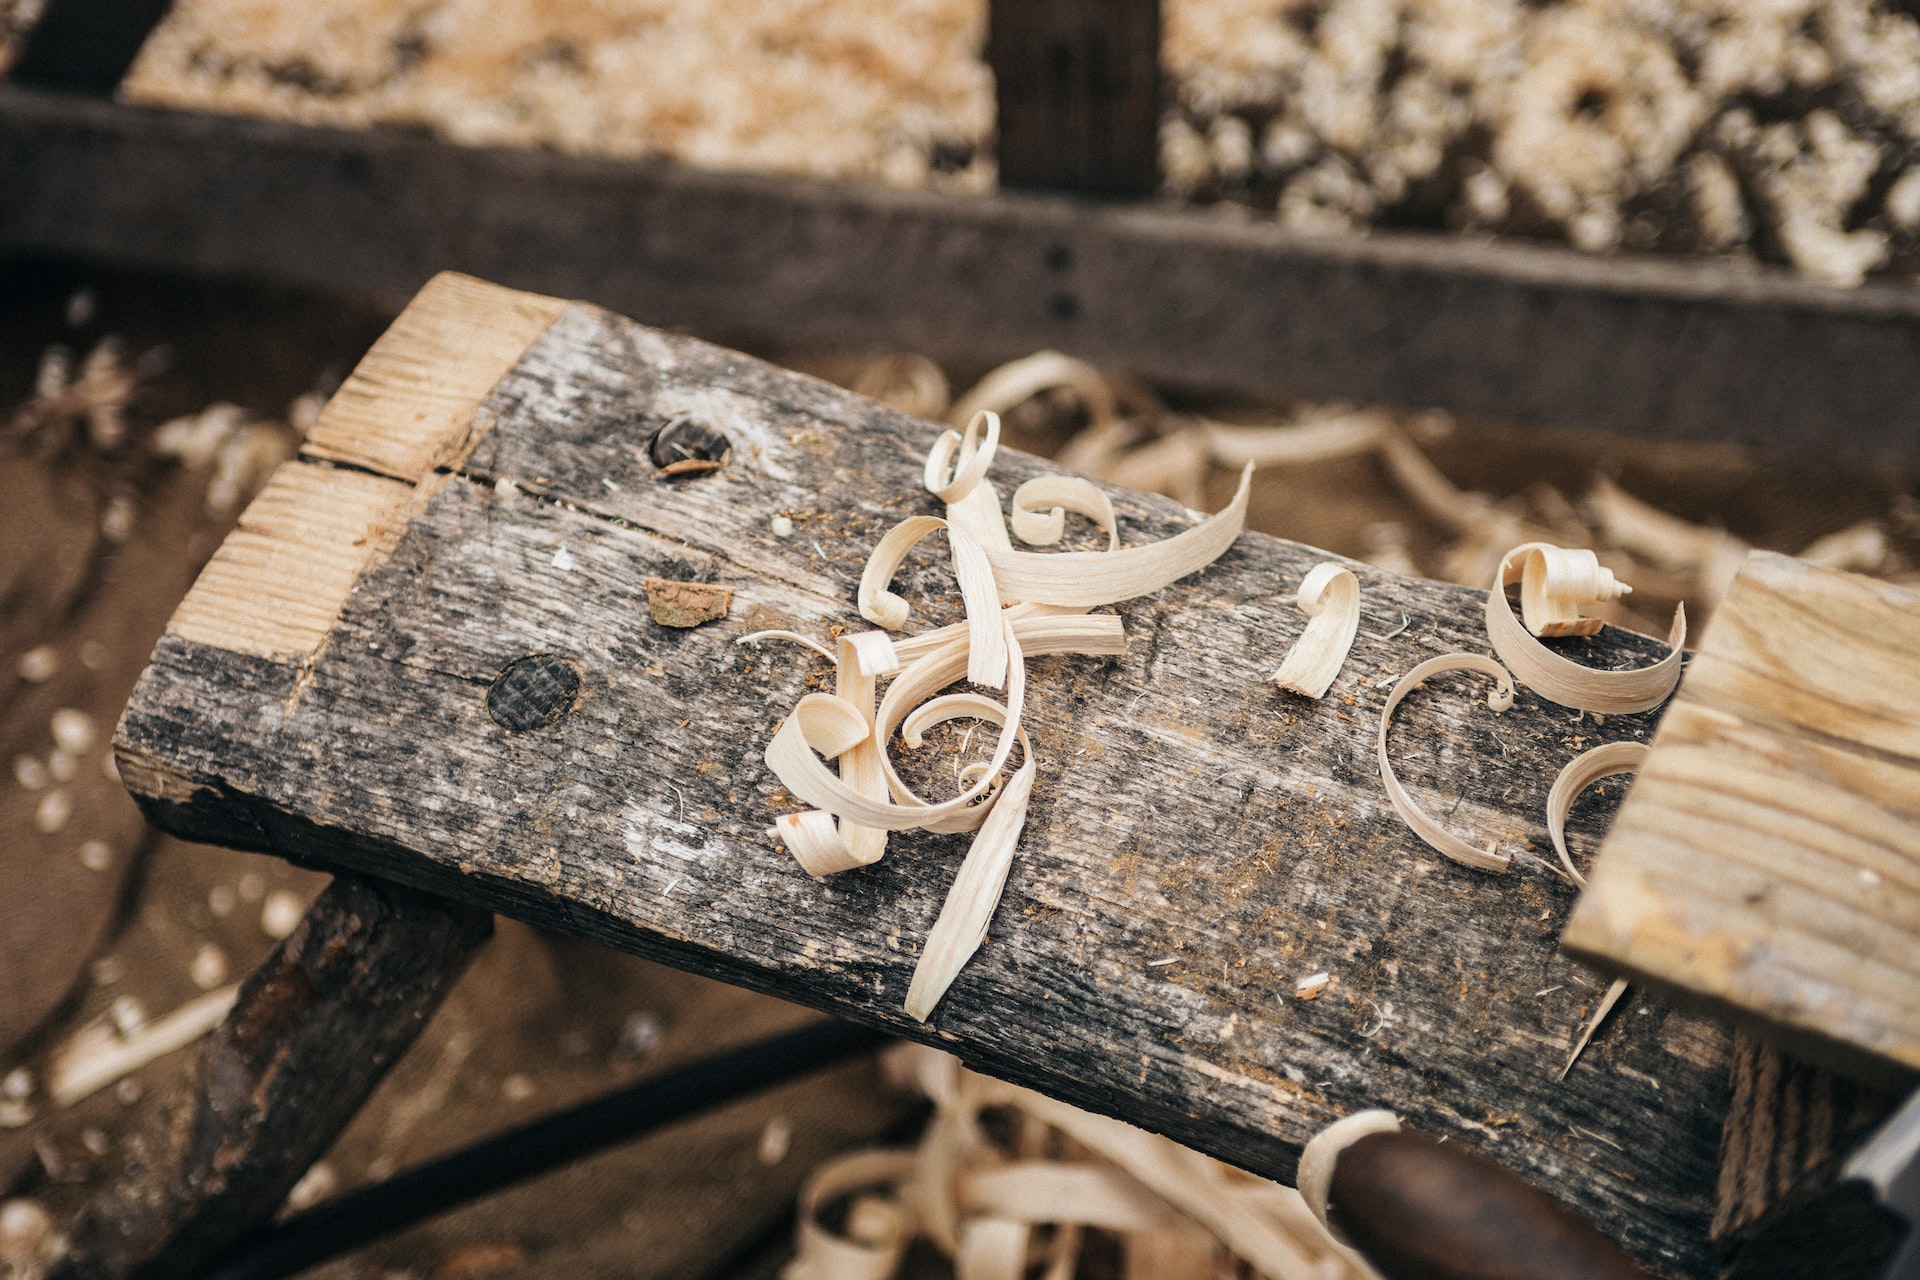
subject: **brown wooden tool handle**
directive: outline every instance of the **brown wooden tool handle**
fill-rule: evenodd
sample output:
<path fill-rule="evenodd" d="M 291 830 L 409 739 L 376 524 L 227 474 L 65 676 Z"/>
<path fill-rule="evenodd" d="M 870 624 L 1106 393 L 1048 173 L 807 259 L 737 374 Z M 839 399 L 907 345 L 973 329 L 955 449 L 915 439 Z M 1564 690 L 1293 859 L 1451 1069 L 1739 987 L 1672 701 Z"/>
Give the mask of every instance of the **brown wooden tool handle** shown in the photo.
<path fill-rule="evenodd" d="M 1329 1213 L 1353 1243 L 1390 1280 L 1647 1280 L 1646 1274 L 1610 1241 L 1555 1200 L 1488 1159 L 1417 1133 L 1401 1131 L 1370 1134 L 1357 1140 L 1338 1157 L 1331 1180 Z"/>

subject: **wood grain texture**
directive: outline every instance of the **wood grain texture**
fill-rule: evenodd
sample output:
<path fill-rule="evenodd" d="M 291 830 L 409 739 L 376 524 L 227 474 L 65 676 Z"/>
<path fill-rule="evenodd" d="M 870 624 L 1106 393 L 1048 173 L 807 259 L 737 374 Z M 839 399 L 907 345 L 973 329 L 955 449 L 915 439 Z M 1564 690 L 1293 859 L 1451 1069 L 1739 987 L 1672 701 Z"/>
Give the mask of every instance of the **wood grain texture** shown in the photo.
<path fill-rule="evenodd" d="M 440 482 L 434 469 L 459 463 L 485 426 L 475 415 L 481 400 L 560 311 L 561 302 L 442 272 L 410 302 L 329 401 L 302 448 L 302 457 L 281 467 L 244 512 L 169 622 L 169 632 L 193 642 L 266 657 L 310 656 L 324 641 L 357 579 L 385 553 Z"/>
<path fill-rule="evenodd" d="M 154 1132 L 135 1136 L 126 1170 L 83 1214 L 73 1229 L 71 1250 L 53 1274 L 70 1280 L 201 1275 L 223 1252 L 270 1221 L 293 1185 L 326 1150 L 395 1060 L 406 1050 L 493 927 L 489 913 L 365 877 L 344 876 L 321 893 L 297 929 L 245 980 L 232 1013 L 203 1045 Z"/>
<path fill-rule="evenodd" d="M 1905 1222 L 1877 1202 L 1866 1183 L 1840 1181 L 1841 1164 L 1897 1106 L 1899 1099 L 1797 1059 L 1745 1032 L 1734 1038 L 1731 1099 L 1724 1136 L 1712 1238 L 1729 1263 L 1722 1280 L 1881 1280 L 1892 1252 L 1906 1231 Z"/>
<path fill-rule="evenodd" d="M 1097 206 L 1032 196 L 969 198 L 697 171 L 538 152 L 469 149 L 393 131 L 349 132 L 56 98 L 0 88 L 0 248 L 270 278 L 327 291 L 378 291 L 399 301 L 447 268 L 731 340 L 813 347 L 906 349 L 977 366 L 1052 348 L 1173 387 L 1264 399 L 1339 398 L 1532 422 L 1754 442 L 1837 457 L 1914 459 L 1920 449 L 1920 292 L 1894 282 L 1841 291 L 1775 272 L 1739 273 L 1717 263 L 1581 255 L 1571 250 L 1395 233 L 1323 238 L 1161 205 Z"/>
<path fill-rule="evenodd" d="M 508 289 L 452 272 L 441 272 L 407 306 L 331 398 L 309 434 L 304 452 L 312 457 L 345 462 L 416 484 L 434 468 L 461 462 L 481 427 L 473 418 L 480 401 L 565 306 L 561 301 Z"/>
<path fill-rule="evenodd" d="M 1920 593 L 1756 552 L 1734 582 L 1657 733 L 1636 784 L 1608 836 L 1564 941 L 1569 949 L 1753 1021 L 1820 1059 L 1895 1087 L 1920 1066 L 1920 666 Z"/>
<path fill-rule="evenodd" d="M 1626 1006 L 1562 1086 L 1553 1079 L 1601 983 L 1557 955 L 1554 936 L 1573 894 L 1543 863 L 1545 792 L 1558 765 L 1595 739 L 1645 735 L 1649 717 L 1584 720 L 1528 696 L 1495 718 L 1475 681 L 1449 678 L 1412 697 L 1397 716 L 1391 745 L 1407 786 L 1465 835 L 1516 849 L 1516 871 L 1501 878 L 1456 868 L 1417 844 L 1392 815 L 1375 774 L 1373 736 L 1389 678 L 1436 652 L 1485 647 L 1480 593 L 1353 566 L 1363 585 L 1362 636 L 1326 700 L 1309 704 L 1266 681 L 1303 624 L 1292 591 L 1323 552 L 1250 534 L 1205 572 L 1120 608 L 1131 642 L 1124 658 L 1034 660 L 1027 719 L 1042 767 L 1029 824 L 986 944 L 925 1027 L 902 1012 L 910 972 L 965 846 L 962 837 L 902 834 L 879 866 L 816 882 L 764 833 L 791 804 L 760 758 L 777 721 L 824 672 L 802 649 L 736 647 L 750 629 L 862 626 L 851 604 L 861 565 L 878 535 L 905 515 L 934 509 L 919 476 L 935 426 L 742 356 L 576 304 L 560 315 L 481 405 L 492 427 L 353 592 L 325 647 L 305 666 L 167 637 L 121 726 L 119 750 L 151 816 L 168 828 L 321 866 L 371 871 L 949 1047 L 988 1069 L 1286 1179 L 1308 1136 L 1347 1110 L 1383 1104 L 1550 1187 L 1663 1275 L 1703 1275 L 1727 1053 L 1722 1032 L 1646 999 Z M 551 726 L 511 732 L 488 712 L 488 690 L 510 663 L 551 653 L 579 670 L 580 690 Z M 651 434 L 679 417 L 725 432 L 733 461 L 706 475 L 663 479 L 646 453 Z M 691 631 L 654 626 L 646 614 L 648 577 L 731 587 L 730 615 Z M 943 559 L 916 553 L 896 583 L 925 626 L 958 616 Z M 1128 544 L 1177 532 L 1191 520 L 1167 500 L 1113 491 Z M 1594 662 L 1642 662 L 1656 643 L 1611 631 L 1571 648 Z M 1053 467 L 1005 451 L 994 472 L 1003 489 Z M 909 770 L 931 793 L 954 767 L 942 750 Z M 1294 999 L 1296 980 L 1324 969 L 1334 980 L 1317 1001 Z"/>

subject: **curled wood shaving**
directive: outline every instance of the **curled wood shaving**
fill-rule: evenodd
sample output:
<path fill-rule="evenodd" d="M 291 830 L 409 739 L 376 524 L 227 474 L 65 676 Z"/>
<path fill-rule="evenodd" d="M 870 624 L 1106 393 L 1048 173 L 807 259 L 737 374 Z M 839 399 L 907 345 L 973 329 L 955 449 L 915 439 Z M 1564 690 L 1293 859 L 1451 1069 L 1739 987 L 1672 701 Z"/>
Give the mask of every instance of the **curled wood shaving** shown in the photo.
<path fill-rule="evenodd" d="M 891 830 L 977 833 L 915 968 L 905 1007 L 924 1022 L 982 941 L 1005 884 L 1038 770 L 1023 728 L 1027 652 L 1104 654 L 1121 652 L 1125 636 L 1118 617 L 1086 613 L 1093 606 L 1156 590 L 1217 558 L 1243 529 L 1249 480 L 1245 474 L 1230 508 L 1160 543 L 1121 550 L 1112 503 L 1097 486 L 1073 477 L 1046 477 L 1021 486 L 1014 499 L 1014 526 L 1024 540 L 1042 544 L 1060 539 L 1068 509 L 1088 517 L 1108 535 L 1108 551 L 1046 554 L 1014 552 L 997 494 L 986 478 L 999 441 L 999 416 L 985 408 L 970 413 L 965 431 L 943 431 L 929 452 L 922 480 L 946 506 L 946 517 L 910 516 L 881 537 L 863 569 L 856 596 L 861 616 L 890 631 L 906 624 L 912 609 L 890 584 L 914 546 L 939 530 L 946 533 L 966 621 L 898 640 L 880 631 L 842 636 L 834 653 L 838 682 L 835 693 L 806 695 L 789 713 L 766 750 L 766 762 L 788 792 L 813 808 L 779 817 L 773 830 L 805 870 L 817 877 L 872 864 L 882 856 Z M 898 728 L 909 750 L 919 746 L 926 726 L 959 717 L 982 718 L 1001 727 L 992 757 L 956 770 L 959 792 L 940 803 L 921 798 L 902 780 L 886 748 Z M 963 676 L 974 685 L 1008 690 L 1005 704 L 979 694 L 935 695 Z M 1016 743 L 1023 763 L 1009 779 L 1005 774 Z M 798 637 L 768 631 L 748 639 Z M 892 679 L 876 707 L 878 681 Z"/>
<path fill-rule="evenodd" d="M 1108 537 L 1108 551 L 1118 550 L 1119 544 L 1117 524 L 1110 498 L 1099 487 L 1080 477 L 1053 475 L 1033 478 L 1019 486 L 1012 495 L 1010 521 L 1014 535 L 1032 545 L 1053 545 L 1064 536 L 1066 511 L 1090 518 Z"/>
<path fill-rule="evenodd" d="M 1009 1280 L 1038 1273 L 1048 1280 L 1064 1280 L 1075 1272 L 1087 1228 L 1118 1234 L 1128 1277 L 1174 1280 L 1217 1272 L 1224 1249 L 1270 1280 L 1358 1280 L 1373 1274 L 1357 1256 L 1327 1235 L 1297 1191 L 1246 1174 L 1142 1130 L 967 1071 L 948 1055 L 916 1045 L 891 1052 L 887 1064 L 934 1100 L 936 1111 L 915 1151 L 868 1152 L 841 1158 L 815 1171 L 802 1194 L 797 1255 L 784 1274 L 787 1280 L 891 1280 L 908 1239 L 921 1235 L 954 1260 L 956 1276 Z M 826 1208 L 851 1196 L 845 1227 L 839 1234 L 826 1229 Z M 897 1217 L 868 1213 L 865 1235 L 855 1229 L 862 1201 L 882 1201 Z M 987 1111 L 1010 1112 L 1011 1125 L 984 1126 Z"/>
<path fill-rule="evenodd" d="M 1365 412 L 1344 415 L 1325 420 L 1285 426 L 1247 427 L 1204 421 L 1197 426 L 1214 464 L 1230 467 L 1252 464 L 1259 467 L 1310 463 L 1357 455 L 1376 450 L 1389 429 L 1389 420 L 1379 413 Z"/>
<path fill-rule="evenodd" d="M 1375 1133 L 1398 1132 L 1401 1126 L 1398 1117 L 1391 1111 L 1383 1109 L 1368 1109 L 1353 1113 L 1325 1127 L 1307 1143 L 1298 1162 L 1296 1180 L 1300 1194 L 1318 1222 L 1340 1237 L 1328 1220 L 1329 1195 L 1334 1168 L 1340 1154 L 1361 1138 Z"/>
<path fill-rule="evenodd" d="M 1303 579 L 1296 596 L 1298 606 L 1309 616 L 1309 622 L 1271 679 L 1281 687 L 1314 699 L 1321 699 L 1337 675 L 1350 650 L 1357 632 L 1360 612 L 1358 580 L 1352 572 L 1329 561 L 1314 567 Z"/>
<path fill-rule="evenodd" d="M 1377 757 L 1383 785 L 1397 814 L 1423 841 L 1451 859 L 1476 869 L 1502 872 L 1507 869 L 1511 856 L 1491 849 L 1478 849 L 1446 831 L 1415 804 L 1393 772 L 1386 744 L 1393 713 L 1406 695 L 1435 675 L 1458 671 L 1471 671 L 1493 677 L 1496 683 L 1487 700 L 1490 708 L 1500 713 L 1512 705 L 1514 694 L 1512 679 L 1506 669 L 1492 659 L 1469 653 L 1455 653 L 1434 658 L 1419 664 L 1399 679 L 1383 707 L 1377 741 Z"/>
<path fill-rule="evenodd" d="M 1038 394 L 1060 387 L 1071 389 L 1085 405 L 1090 421 L 1097 426 L 1113 422 L 1116 418 L 1114 393 L 1106 378 L 1085 362 L 1051 351 L 1042 351 L 995 368 L 950 408 L 949 421 L 963 424 L 984 409 L 1003 413 Z"/>
<path fill-rule="evenodd" d="M 1547 804 L 1549 834 L 1562 867 L 1575 885 L 1584 888 L 1587 880 L 1573 863 L 1566 841 L 1565 826 L 1573 802 L 1586 787 L 1605 777 L 1638 771 L 1648 752 L 1648 746 L 1639 742 L 1615 742 L 1593 748 L 1574 758 L 1558 774 L 1549 793 Z"/>
<path fill-rule="evenodd" d="M 1253 468 L 1244 468 L 1234 497 L 1225 509 L 1176 535 L 1156 543 L 1110 551 L 1046 553 L 986 550 L 1003 600 L 1087 607 L 1113 603 L 1152 593 L 1216 560 L 1243 532 Z"/>
<path fill-rule="evenodd" d="M 1649 667 L 1620 671 L 1603 671 L 1581 665 L 1542 646 L 1514 614 L 1504 588 L 1519 580 L 1524 601 L 1532 592 L 1550 596 L 1557 582 L 1571 581 L 1576 594 L 1598 584 L 1598 578 L 1584 578 L 1579 571 L 1567 570 L 1556 577 L 1553 565 L 1565 566 L 1571 562 L 1546 553 L 1564 553 L 1564 549 L 1529 542 L 1511 550 L 1503 557 L 1489 589 L 1485 615 L 1490 643 L 1520 682 L 1547 699 L 1568 707 L 1607 714 L 1626 714 L 1646 711 L 1664 702 L 1679 681 L 1686 628 L 1684 605 L 1677 607 L 1667 641 L 1672 652 Z"/>
<path fill-rule="evenodd" d="M 1574 758 L 1558 774 L 1550 791 L 1547 804 L 1549 833 L 1562 867 L 1576 885 L 1584 889 L 1587 880 L 1573 863 L 1566 841 L 1565 824 L 1573 802 L 1586 787 L 1605 777 L 1638 771 L 1648 753 L 1648 746 L 1638 742 L 1614 742 L 1591 749 Z M 1577 1038 L 1559 1075 L 1560 1080 L 1565 1078 L 1601 1024 L 1625 993 L 1628 985 L 1625 979 L 1616 978 Z"/>

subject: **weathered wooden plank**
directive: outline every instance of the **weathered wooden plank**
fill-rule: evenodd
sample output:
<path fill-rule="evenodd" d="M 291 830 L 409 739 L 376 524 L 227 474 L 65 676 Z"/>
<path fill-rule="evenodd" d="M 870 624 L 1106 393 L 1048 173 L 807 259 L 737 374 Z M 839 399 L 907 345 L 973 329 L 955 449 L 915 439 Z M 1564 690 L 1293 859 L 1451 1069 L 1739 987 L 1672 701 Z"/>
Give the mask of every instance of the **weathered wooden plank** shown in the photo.
<path fill-rule="evenodd" d="M 160 1131 L 135 1136 L 126 1171 L 83 1214 L 73 1230 L 72 1247 L 55 1274 L 69 1280 L 198 1275 L 238 1241 L 269 1223 L 295 1182 L 326 1150 L 395 1060 L 406 1050 L 493 926 L 488 913 L 368 878 L 336 878 L 295 929 L 244 982 L 233 1012 L 204 1045 L 163 1115 Z"/>
<path fill-rule="evenodd" d="M 1766 553 L 1753 553 L 1725 598 L 1652 743 L 1652 750 L 1604 846 L 1564 940 L 1569 949 L 1765 1025 L 1770 1034 L 1891 1087 L 1920 1067 L 1920 689 L 1920 593 Z"/>
<path fill-rule="evenodd" d="M 985 1067 L 1282 1177 L 1320 1124 L 1360 1105 L 1387 1105 L 1550 1186 L 1665 1275 L 1706 1274 L 1706 1228 L 1725 1085 L 1725 1037 L 1706 1024 L 1646 1001 L 1626 1009 L 1564 1085 L 1554 1083 L 1573 1031 L 1601 985 L 1557 956 L 1553 934 L 1572 892 L 1524 850 L 1506 878 L 1466 872 L 1421 849 L 1392 817 L 1375 777 L 1372 742 L 1386 677 L 1435 652 L 1485 645 L 1478 593 L 1355 567 L 1364 585 L 1363 638 L 1324 704 L 1275 692 L 1265 679 L 1303 623 L 1289 594 L 1321 552 L 1249 534 L 1204 574 L 1119 608 L 1131 638 L 1125 658 L 1035 660 L 1028 716 L 1042 770 L 1034 811 L 989 941 L 925 1028 L 901 1012 L 911 965 L 950 881 L 958 838 L 903 834 L 880 866 L 815 882 L 762 832 L 787 801 L 760 759 L 772 727 L 816 676 L 801 651 L 746 652 L 731 641 L 750 628 L 860 625 L 850 603 L 859 568 L 880 531 L 932 503 L 918 481 L 932 427 L 821 383 L 579 304 L 564 311 L 475 410 L 492 425 L 354 588 L 324 646 L 301 663 L 168 637 L 120 729 L 123 771 L 164 826 L 321 865 L 372 871 L 954 1048 Z M 1544 798 L 1552 770 L 1580 744 L 1648 732 L 1647 717 L 1580 723 L 1528 696 L 1496 720 L 1465 680 L 1413 697 L 1392 737 L 1407 784 L 1474 837 L 1544 846 Z M 488 689 L 517 658 L 552 654 L 580 676 L 548 727 L 510 732 L 489 711 Z M 646 454 L 650 434 L 679 417 L 723 431 L 734 447 L 726 468 L 694 478 L 663 479 Z M 646 578 L 717 582 L 735 593 L 727 619 L 685 631 L 648 621 Z M 1168 501 L 1116 492 L 1129 543 L 1170 533 L 1189 523 Z M 942 564 L 916 556 L 901 588 L 935 623 L 955 616 Z M 1646 654 L 1652 642 L 1611 632 L 1580 647 L 1599 662 Z M 1008 485 L 1052 467 L 1004 453 L 995 478 Z M 1295 980 L 1324 968 L 1335 983 L 1318 1001 L 1293 999 Z"/>
<path fill-rule="evenodd" d="M 1723 1145 L 1713 1238 L 1729 1265 L 1723 1280 L 1879 1280 L 1906 1230 L 1905 1222 L 1877 1201 L 1867 1183 L 1841 1181 L 1841 1164 L 1896 1107 L 1898 1099 L 1798 1060 L 1743 1032 L 1734 1038 L 1731 1097 Z"/>
<path fill-rule="evenodd" d="M 996 109 L 995 156 L 999 183 L 1003 188 L 1062 191 L 1101 196 L 1150 196 L 1158 189 L 1160 0 L 1002 0 L 990 6 L 986 58 L 994 74 Z"/>
<path fill-rule="evenodd" d="M 1920 448 L 1920 292 L 1893 283 L 1846 291 L 1709 263 L 1583 256 L 1566 250 L 1420 236 L 1304 237 L 1193 211 L 1092 206 L 1035 197 L 955 198 L 524 152 L 463 149 L 396 132 L 348 132 L 68 100 L 0 89 L 0 249 L 270 277 L 314 288 L 408 294 L 448 267 L 559 296 L 587 298 L 648 321 L 756 343 L 915 349 L 941 359 L 982 364 L 1052 347 L 1177 388 L 1272 398 L 1337 397 L 1527 421 L 1757 442 L 1829 455 L 1913 459 Z"/>

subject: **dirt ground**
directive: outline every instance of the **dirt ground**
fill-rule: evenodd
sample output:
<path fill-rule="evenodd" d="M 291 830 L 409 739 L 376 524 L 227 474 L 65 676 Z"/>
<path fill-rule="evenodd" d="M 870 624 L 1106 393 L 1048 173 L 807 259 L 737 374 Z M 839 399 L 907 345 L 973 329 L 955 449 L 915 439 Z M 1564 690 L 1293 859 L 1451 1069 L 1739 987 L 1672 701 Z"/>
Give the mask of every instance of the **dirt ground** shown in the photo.
<path fill-rule="evenodd" d="M 0 1196 L 41 1206 L 57 1231 L 120 1165 L 127 1136 L 153 1118 L 187 1056 L 169 1053 L 85 1098 L 57 1103 L 49 1093 L 55 1051 L 88 1026 L 139 1027 L 237 980 L 285 933 L 325 878 L 267 858 L 182 843 L 147 831 L 107 768 L 110 728 L 168 614 L 270 463 L 295 447 L 299 398 L 333 388 L 388 320 L 374 305 L 233 285 L 17 263 L 0 267 L 0 757 L 0 982 Z M 886 1091 L 871 1063 L 848 1066 L 592 1159 L 380 1243 L 314 1273 L 323 1277 L 763 1276 L 777 1271 L 797 1182 L 827 1154 L 908 1131 L 919 1104 Z M 799 1008 L 505 922 L 413 1049 L 292 1199 L 296 1207 L 367 1183 L 510 1125 L 804 1019 Z M 1457 423 L 1409 420 L 1426 452 L 1453 483 L 1537 520 L 1587 491 L 1597 473 L 1669 513 L 1787 552 L 1864 521 L 1882 533 L 1879 572 L 1906 576 L 1920 560 L 1920 479 L 1912 469 L 1851 470 L 1726 446 L 1661 444 L 1553 427 Z M 1258 528 L 1358 557 L 1380 557 L 1384 539 L 1423 572 L 1442 573 L 1457 532 L 1413 505 L 1372 454 L 1261 472 L 1252 509 Z M 47 348 L 67 347 L 77 366 L 110 334 L 138 382 L 118 414 L 75 401 L 57 413 L 34 393 Z M 1050 452 L 1078 422 L 1072 408 L 1042 405 L 1012 416 L 1014 443 Z M 239 410 L 202 422 L 204 438 L 160 425 L 224 401 Z M 814 356 L 793 363 L 827 372 L 854 366 Z M 102 404 L 117 396 L 98 362 Z M 1224 472 L 1207 482 L 1215 504 L 1223 497 Z"/>

